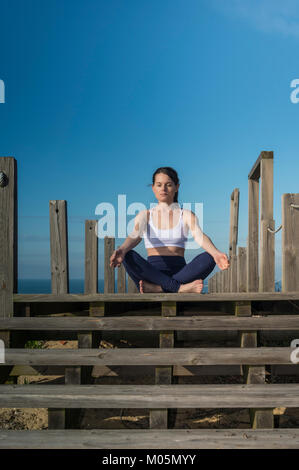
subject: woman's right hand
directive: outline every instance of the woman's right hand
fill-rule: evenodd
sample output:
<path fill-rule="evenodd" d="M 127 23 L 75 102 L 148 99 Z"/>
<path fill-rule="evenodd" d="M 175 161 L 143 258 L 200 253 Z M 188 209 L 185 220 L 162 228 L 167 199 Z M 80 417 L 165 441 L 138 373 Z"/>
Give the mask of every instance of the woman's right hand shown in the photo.
<path fill-rule="evenodd" d="M 125 256 L 125 254 L 121 248 L 119 248 L 115 250 L 110 258 L 110 267 L 114 267 L 112 268 L 118 267 L 120 266 Z"/>

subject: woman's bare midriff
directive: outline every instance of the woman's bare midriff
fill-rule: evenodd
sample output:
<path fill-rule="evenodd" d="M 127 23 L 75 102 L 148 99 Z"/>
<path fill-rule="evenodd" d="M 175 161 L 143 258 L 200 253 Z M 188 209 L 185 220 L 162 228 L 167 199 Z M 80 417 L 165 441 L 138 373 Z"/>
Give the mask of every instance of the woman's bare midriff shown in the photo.
<path fill-rule="evenodd" d="M 166 246 L 164 247 L 148 248 L 147 251 L 148 256 L 180 256 L 184 257 L 184 255 L 185 249 L 180 247 L 170 246 Z"/>

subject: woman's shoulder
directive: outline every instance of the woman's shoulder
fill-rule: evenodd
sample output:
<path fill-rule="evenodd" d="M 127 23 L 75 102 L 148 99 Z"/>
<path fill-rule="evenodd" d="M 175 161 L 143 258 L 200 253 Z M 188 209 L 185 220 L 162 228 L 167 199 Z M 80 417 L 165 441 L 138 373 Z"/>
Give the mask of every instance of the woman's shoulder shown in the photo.
<path fill-rule="evenodd" d="M 146 209 L 144 209 L 142 210 L 138 213 L 136 217 L 138 217 L 140 219 L 148 221 L 149 220 L 150 210 Z"/>

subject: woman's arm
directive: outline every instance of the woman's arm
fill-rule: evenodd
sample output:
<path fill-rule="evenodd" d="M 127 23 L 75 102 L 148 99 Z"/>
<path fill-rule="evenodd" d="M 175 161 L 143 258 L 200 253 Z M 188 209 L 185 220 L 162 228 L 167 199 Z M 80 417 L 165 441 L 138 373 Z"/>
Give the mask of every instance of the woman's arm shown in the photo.
<path fill-rule="evenodd" d="M 198 223 L 198 219 L 196 215 L 191 211 L 187 211 L 187 224 L 195 240 L 198 244 L 201 247 L 213 257 L 216 263 L 221 270 L 229 268 L 229 261 L 226 254 L 218 250 L 215 246 L 211 240 L 207 235 L 203 233 Z"/>
<path fill-rule="evenodd" d="M 146 226 L 147 220 L 147 211 L 145 210 L 140 212 L 136 215 L 134 222 L 134 228 L 130 235 L 128 236 L 124 242 L 119 248 L 125 254 L 129 251 L 135 247 L 140 243 L 142 239 L 142 235 Z"/>

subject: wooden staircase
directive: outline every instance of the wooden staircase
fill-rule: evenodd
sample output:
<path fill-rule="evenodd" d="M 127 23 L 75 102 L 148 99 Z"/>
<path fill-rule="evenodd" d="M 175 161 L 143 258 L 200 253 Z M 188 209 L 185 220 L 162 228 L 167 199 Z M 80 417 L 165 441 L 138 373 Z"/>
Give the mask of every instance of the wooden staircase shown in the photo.
<path fill-rule="evenodd" d="M 292 347 L 262 347 L 258 344 L 259 332 L 292 332 L 294 338 L 299 335 L 299 292 L 286 293 L 158 294 L 96 294 L 32 295 L 14 294 L 13 299 L 17 309 L 14 317 L 0 319 L 0 334 L 11 339 L 6 346 L 4 368 L 17 366 L 38 368 L 43 365 L 64 367 L 65 385 L 32 384 L 24 385 L 1 383 L 0 388 L 0 407 L 45 408 L 49 409 L 49 429 L 36 431 L 0 430 L 0 449 L 60 449 L 92 449 L 144 449 L 277 448 L 299 448 L 299 428 L 283 429 L 275 428 L 273 410 L 277 407 L 299 407 L 299 383 L 274 384 L 265 382 L 265 371 L 268 366 L 289 366 L 297 373 L 298 364 L 291 361 Z M 181 408 L 246 408 L 250 410 L 251 429 L 168 429 L 168 410 Z M 146 408 L 150 414 L 150 429 L 129 430 L 125 429 L 75 429 L 65 417 L 73 411 L 88 408 Z M 155 366 L 155 382 L 151 385 L 100 385 L 92 383 L 91 368 L 99 366 Z M 238 365 L 244 378 L 244 384 L 174 384 L 174 368 L 179 366 L 194 367 L 221 366 L 226 369 Z M 108 331 L 121 332 L 155 332 L 159 337 L 159 348 L 101 348 L 94 338 Z M 236 347 L 176 347 L 176 333 L 194 331 L 194 333 L 236 331 L 239 339 Z M 78 349 L 29 349 L 14 345 L 14 334 L 28 339 L 28 333 L 38 335 L 78 335 Z M 89 311 L 89 316 L 78 315 L 78 304 Z M 137 311 L 139 303 L 148 304 L 149 309 Z M 77 313 L 72 315 L 69 306 L 73 303 Z M 51 315 L 51 306 L 56 313 Z M 129 310 L 133 304 L 135 311 Z M 192 304 L 193 310 L 187 309 Z"/>

